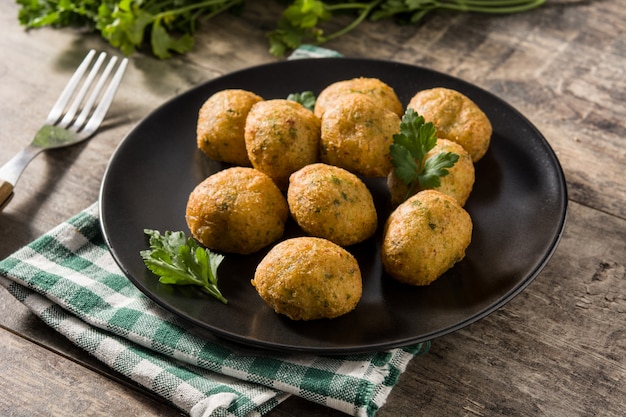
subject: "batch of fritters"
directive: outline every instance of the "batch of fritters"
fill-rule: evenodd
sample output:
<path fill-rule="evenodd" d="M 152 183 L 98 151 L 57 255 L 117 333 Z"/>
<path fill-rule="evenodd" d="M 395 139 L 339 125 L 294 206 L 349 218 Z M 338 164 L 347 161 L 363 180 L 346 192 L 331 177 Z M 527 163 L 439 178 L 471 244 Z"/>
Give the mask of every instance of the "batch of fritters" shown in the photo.
<path fill-rule="evenodd" d="M 319 93 L 312 111 L 296 101 L 285 99 L 264 99 L 253 92 L 236 89 L 223 90 L 209 97 L 198 112 L 197 145 L 209 158 L 233 165 L 208 177 L 191 192 L 186 209 L 186 221 L 193 237 L 209 249 L 225 253 L 250 254 L 269 247 L 269 251 L 257 267 L 251 282 L 262 299 L 275 311 L 294 320 L 330 319 L 346 314 L 356 307 L 362 295 L 362 278 L 358 263 L 349 250 L 351 246 L 375 236 L 379 220 L 372 195 L 362 178 L 385 177 L 394 209 L 384 223 L 381 247 L 381 263 L 386 273 L 399 282 L 418 286 L 429 285 L 463 258 L 472 238 L 472 220 L 464 206 L 472 190 L 475 178 L 474 164 L 485 155 L 490 143 L 492 128 L 487 116 L 471 99 L 455 90 L 440 88 L 417 91 L 405 109 L 392 88 L 379 79 L 362 77 L 333 83 Z M 417 189 L 409 196 L 409 188 L 395 175 L 390 153 L 394 135 L 400 132 L 401 119 L 406 109 L 412 109 L 436 127 L 437 143 L 426 158 L 442 152 L 452 152 L 460 157 L 435 189 Z M 302 231 L 302 236 L 281 240 L 290 216 Z"/>

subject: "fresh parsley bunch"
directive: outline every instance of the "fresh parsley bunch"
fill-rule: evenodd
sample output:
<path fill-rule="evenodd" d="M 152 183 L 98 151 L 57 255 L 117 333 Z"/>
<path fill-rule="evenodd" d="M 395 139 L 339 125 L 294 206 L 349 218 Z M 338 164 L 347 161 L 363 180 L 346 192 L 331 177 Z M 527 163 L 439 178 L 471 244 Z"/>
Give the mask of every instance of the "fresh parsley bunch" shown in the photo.
<path fill-rule="evenodd" d="M 408 196 L 413 195 L 418 186 L 422 189 L 432 189 L 440 186 L 440 178 L 449 174 L 448 169 L 454 167 L 460 156 L 451 152 L 441 152 L 427 159 L 427 154 L 435 147 L 437 140 L 436 129 L 432 122 L 426 123 L 424 117 L 416 113 L 413 109 L 409 108 L 403 116 L 400 125 L 400 133 L 393 136 L 393 142 L 390 146 L 390 154 L 395 174 L 408 188 Z"/>
<path fill-rule="evenodd" d="M 150 271 L 160 277 L 159 281 L 164 284 L 187 285 L 196 285 L 225 304 L 227 300 L 223 297 L 218 287 L 218 281 L 217 270 L 224 257 L 200 246 L 193 238 L 187 238 L 183 232 L 174 232 L 166 231 L 163 235 L 156 230 L 145 229 L 144 231 L 149 237 L 150 249 L 139 252 L 145 264 Z"/>
<path fill-rule="evenodd" d="M 45 26 L 60 27 L 74 26 L 91 28 L 98 31 L 112 45 L 128 55 L 148 43 L 154 55 L 160 58 L 168 58 L 173 53 L 186 53 L 193 47 L 195 34 L 202 22 L 226 11 L 239 12 L 244 5 L 244 0 L 72 0 L 16 0 L 21 7 L 19 14 L 19 22 L 27 28 L 36 28 Z M 322 44 L 345 34 L 354 29 L 366 20 L 394 19 L 399 22 L 415 24 L 427 14 L 437 10 L 499 14 L 523 12 L 541 6 L 546 0 L 376 0 L 370 1 L 297 0 L 280 2 L 285 5 L 281 15 L 277 17 L 276 27 L 268 33 L 270 53 L 281 57 L 289 50 L 298 48 L 303 43 Z M 327 34 L 326 28 L 331 26 L 339 28 Z"/>

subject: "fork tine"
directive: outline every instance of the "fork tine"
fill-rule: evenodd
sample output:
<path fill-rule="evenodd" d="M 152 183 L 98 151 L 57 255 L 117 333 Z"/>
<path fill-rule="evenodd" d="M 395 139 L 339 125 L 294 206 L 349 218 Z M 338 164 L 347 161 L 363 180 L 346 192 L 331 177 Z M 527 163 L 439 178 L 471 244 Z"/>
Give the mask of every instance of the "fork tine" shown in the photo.
<path fill-rule="evenodd" d="M 82 102 L 99 70 L 106 56 L 106 52 L 101 52 L 98 57 L 73 100 L 62 119 L 58 124 L 59 127 L 66 128 L 73 120 Z"/>
<path fill-rule="evenodd" d="M 46 123 L 49 124 L 54 124 L 59 119 L 68 103 L 73 93 L 89 66 L 96 52 L 95 50 L 91 49 L 83 60 L 70 79 L 52 108 L 48 116 Z"/>
<path fill-rule="evenodd" d="M 88 121 L 84 129 L 80 132 L 81 136 L 88 136 L 95 132 L 103 120 L 111 104 L 123 77 L 128 62 L 128 58 L 123 58 L 118 67 L 102 98 Z"/>
<path fill-rule="evenodd" d="M 101 91 L 108 79 L 109 75 L 118 59 L 116 56 L 112 56 L 100 77 L 96 85 L 85 102 L 83 108 L 81 112 L 76 119 L 72 126 L 75 130 L 79 130 L 91 112 L 96 101 Z"/>

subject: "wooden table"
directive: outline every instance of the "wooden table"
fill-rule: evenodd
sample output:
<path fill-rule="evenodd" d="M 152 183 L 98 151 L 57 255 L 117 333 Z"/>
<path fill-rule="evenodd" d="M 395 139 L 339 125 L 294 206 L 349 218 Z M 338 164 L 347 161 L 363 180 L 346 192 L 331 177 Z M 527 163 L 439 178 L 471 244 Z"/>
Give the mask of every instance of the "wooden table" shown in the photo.
<path fill-rule="evenodd" d="M 569 193 L 569 214 L 560 247 L 539 277 L 513 301 L 479 322 L 434 341 L 430 353 L 414 359 L 378 415 L 471 416 L 507 415 L 592 416 L 617 416 L 626 413 L 626 148 L 626 9 L 622 0 L 577 2 L 548 0 L 548 5 L 530 13 L 500 17 L 467 14 L 433 15 L 417 27 L 395 25 L 390 22 L 367 23 L 328 46 L 348 56 L 380 58 L 420 65 L 454 75 L 485 88 L 513 105 L 531 120 L 547 138 L 564 167 Z M 275 22 L 278 6 L 250 2 L 242 16 L 224 16 L 211 20 L 199 36 L 196 49 L 186 56 L 160 61 L 144 55 L 135 55 L 104 129 L 93 140 L 81 145 L 42 155 L 31 164 L 19 182 L 14 200 L 0 215 L 0 259 L 96 201 L 103 173 L 114 148 L 133 126 L 158 105 L 193 86 L 231 71 L 274 60 L 263 35 Z M 106 368 L 48 328 L 3 289 L 0 293 L 0 415 L 72 415 L 175 416 L 181 412 Z M 17 24 L 18 7 L 13 1 L 0 0 L 2 35 L 0 39 L 0 163 L 5 161 L 30 140 L 86 49 L 112 50 L 97 36 L 70 30 L 45 29 L 26 32 Z M 271 412 L 272 416 L 308 415 L 329 416 L 341 414 L 293 397 Z"/>

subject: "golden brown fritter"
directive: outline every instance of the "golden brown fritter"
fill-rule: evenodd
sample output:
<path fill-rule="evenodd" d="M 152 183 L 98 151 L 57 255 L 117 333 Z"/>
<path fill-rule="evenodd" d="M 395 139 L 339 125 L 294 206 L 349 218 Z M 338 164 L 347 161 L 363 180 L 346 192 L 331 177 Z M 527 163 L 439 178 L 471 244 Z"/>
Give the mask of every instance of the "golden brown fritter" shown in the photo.
<path fill-rule="evenodd" d="M 338 97 L 333 106 L 326 111 L 322 118 L 320 149 L 320 157 L 322 162 L 344 168 L 351 172 L 368 177 L 383 177 L 388 175 L 392 168 L 389 148 L 393 140 L 393 135 L 400 132 L 400 118 L 393 112 L 383 107 L 363 94 L 350 94 Z"/>
<path fill-rule="evenodd" d="M 375 233 L 377 225 L 377 215 L 372 196 L 365 184 L 355 175 L 344 169 L 337 167 L 319 163 L 304 167 L 291 175 L 287 196 L 290 211 L 293 217 L 301 228 L 310 235 L 325 238 L 341 246 L 348 246 L 362 241 L 370 237 Z"/>
<path fill-rule="evenodd" d="M 456 263 L 464 258 L 466 249 L 470 244 L 473 226 L 470 216 L 458 203 L 454 198 L 435 190 L 422 191 L 410 198 L 395 209 L 387 220 L 381 249 L 383 266 L 386 272 L 397 281 L 418 286 L 427 285 L 433 282 Z"/>
<path fill-rule="evenodd" d="M 246 149 L 244 135 L 244 130 L 247 116 L 250 109 L 255 103 L 263 100 L 260 96 L 248 91 L 237 89 L 229 89 L 217 92 L 207 99 L 199 111 L 197 126 L 197 146 L 208 156 L 217 161 L 243 166 L 251 166 Z"/>
<path fill-rule="evenodd" d="M 288 207 L 285 197 L 270 178 L 261 172 L 252 168 L 242 167 L 234 167 L 213 174 L 198 185 L 190 194 L 186 209 L 186 220 L 193 237 L 210 249 L 230 253 L 249 254 L 257 251 L 282 237 L 288 214 Z"/>
<path fill-rule="evenodd" d="M 456 154 L 460 157 L 453 167 L 448 170 L 449 174 L 440 178 L 440 186 L 433 189 L 454 197 L 458 201 L 461 206 L 464 206 L 471 193 L 475 179 L 475 172 L 474 165 L 468 152 L 460 144 L 444 139 L 438 139 L 434 148 L 426 154 L 426 159 L 432 158 L 441 152 L 451 152 Z M 406 198 L 410 197 L 407 185 L 397 178 L 393 170 L 388 177 L 388 185 L 391 195 L 392 205 L 396 206 L 403 202 Z M 413 194 L 422 191 L 419 186 L 416 186 Z"/>
<path fill-rule="evenodd" d="M 333 318 L 346 314 L 354 309 L 362 296 L 362 279 L 357 261 L 350 253 L 341 247 L 325 239 L 310 237 L 299 237 L 286 240 L 274 246 L 258 265 L 252 283 L 263 300 L 277 313 L 285 315 L 294 320 L 312 320 L 324 318 Z"/>
<path fill-rule="evenodd" d="M 370 78 L 361 77 L 352 79 L 339 81 L 328 86 L 319 93 L 315 105 L 314 112 L 320 119 L 327 109 L 333 106 L 336 99 L 344 95 L 356 93 L 363 94 L 373 99 L 380 106 L 388 109 L 401 117 L 404 111 L 403 106 L 392 87 L 391 87 L 379 79 L 375 78 Z"/>
<path fill-rule="evenodd" d="M 408 106 L 424 117 L 427 122 L 432 122 L 436 128 L 438 137 L 450 140 L 459 143 L 470 155 L 474 163 L 481 159 L 487 151 L 491 141 L 492 129 L 491 123 L 485 114 L 473 101 L 463 94 L 455 90 L 439 87 L 418 92 L 409 102 Z"/>
<path fill-rule="evenodd" d="M 294 101 L 278 99 L 259 102 L 254 105 L 248 115 L 245 128 L 245 140 L 247 153 L 253 167 L 267 174 L 277 185 L 282 191 L 287 189 L 289 177 L 292 173 L 306 165 L 317 162 L 319 155 L 320 121 L 311 111 Z"/>

